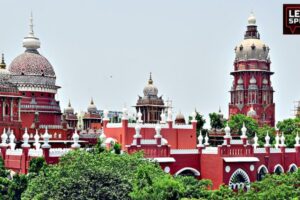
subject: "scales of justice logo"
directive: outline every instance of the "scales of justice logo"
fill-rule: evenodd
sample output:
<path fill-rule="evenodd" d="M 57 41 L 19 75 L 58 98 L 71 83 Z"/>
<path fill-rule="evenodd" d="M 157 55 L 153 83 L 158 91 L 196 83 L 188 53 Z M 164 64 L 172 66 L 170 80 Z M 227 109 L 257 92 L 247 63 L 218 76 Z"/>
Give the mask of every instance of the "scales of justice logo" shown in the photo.
<path fill-rule="evenodd" d="M 300 34 L 300 4 L 283 4 L 283 34 Z"/>

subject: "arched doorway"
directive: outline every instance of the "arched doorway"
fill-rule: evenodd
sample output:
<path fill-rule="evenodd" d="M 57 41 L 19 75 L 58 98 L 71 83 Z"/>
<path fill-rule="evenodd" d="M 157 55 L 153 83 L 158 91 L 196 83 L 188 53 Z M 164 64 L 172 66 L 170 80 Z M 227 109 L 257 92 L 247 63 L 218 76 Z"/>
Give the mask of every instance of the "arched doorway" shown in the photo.
<path fill-rule="evenodd" d="M 197 177 L 195 176 L 200 176 L 200 172 L 197 170 L 193 168 L 187 167 L 181 169 L 175 173 L 175 176 L 179 175 L 184 176 L 192 176 Z"/>
<path fill-rule="evenodd" d="M 284 172 L 283 167 L 279 164 L 275 166 L 274 169 L 274 173 L 278 175 L 279 175 Z"/>
<path fill-rule="evenodd" d="M 268 172 L 268 171 L 265 165 L 261 165 L 258 169 L 257 180 L 260 181 L 265 177 Z"/>
<path fill-rule="evenodd" d="M 250 179 L 248 175 L 245 171 L 241 169 L 237 169 L 231 176 L 229 180 L 229 184 L 228 184 L 231 189 L 236 190 L 243 189 L 247 189 L 247 191 L 250 187 Z"/>
<path fill-rule="evenodd" d="M 298 169 L 297 165 L 295 164 L 291 164 L 289 167 L 289 168 L 288 172 L 292 173 L 297 171 Z"/>

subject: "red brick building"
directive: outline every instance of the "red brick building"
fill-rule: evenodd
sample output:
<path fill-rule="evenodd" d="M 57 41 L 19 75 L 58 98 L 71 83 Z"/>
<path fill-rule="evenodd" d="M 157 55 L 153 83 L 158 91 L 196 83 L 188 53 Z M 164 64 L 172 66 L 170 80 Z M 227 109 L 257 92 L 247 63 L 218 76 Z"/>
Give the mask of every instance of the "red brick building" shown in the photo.
<path fill-rule="evenodd" d="M 231 99 L 229 105 L 229 117 L 235 114 L 242 114 L 250 116 L 257 120 L 260 126 L 266 124 L 271 126 L 275 126 L 275 105 L 273 101 L 273 95 L 274 91 L 271 82 L 271 75 L 273 75 L 270 68 L 271 63 L 269 53 L 270 48 L 260 39 L 260 35 L 257 29 L 256 20 L 252 13 L 248 19 L 247 29 L 242 42 L 235 47 L 235 52 L 236 56 L 234 62 L 234 71 L 230 73 L 234 78 L 231 90 L 230 91 Z"/>

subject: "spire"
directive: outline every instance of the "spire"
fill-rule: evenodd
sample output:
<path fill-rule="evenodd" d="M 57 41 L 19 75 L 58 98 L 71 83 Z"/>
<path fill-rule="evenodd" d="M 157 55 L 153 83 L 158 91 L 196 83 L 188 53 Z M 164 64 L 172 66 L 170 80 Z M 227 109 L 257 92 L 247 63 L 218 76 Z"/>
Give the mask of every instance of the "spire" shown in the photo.
<path fill-rule="evenodd" d="M 151 71 L 150 74 L 150 76 L 148 82 L 148 84 L 153 84 L 152 75 Z"/>
<path fill-rule="evenodd" d="M 38 48 L 40 48 L 40 43 L 39 39 L 34 36 L 33 25 L 33 18 L 32 11 L 30 17 L 29 29 L 29 33 L 27 37 L 24 37 L 23 42 L 23 47 L 25 47 L 27 52 L 28 51 L 35 53 L 39 53 L 37 51 Z"/>
<path fill-rule="evenodd" d="M 251 11 L 249 18 L 248 16 L 248 21 L 247 30 L 244 36 L 244 39 L 260 39 L 260 35 L 257 30 L 256 19 L 256 17 L 255 17 L 253 12 Z"/>
<path fill-rule="evenodd" d="M 91 100 L 90 104 L 93 105 L 94 105 L 94 102 L 92 97 Z"/>
<path fill-rule="evenodd" d="M 69 107 L 70 109 L 71 105 L 70 99 L 69 98 L 68 108 Z"/>
<path fill-rule="evenodd" d="M 6 68 L 6 64 L 4 59 L 4 55 L 2 52 L 2 57 L 0 67 L 0 69 L 5 69 Z"/>
<path fill-rule="evenodd" d="M 30 32 L 29 30 L 29 36 L 30 36 L 34 37 L 33 24 L 33 15 L 31 11 L 30 20 L 29 28 Z"/>

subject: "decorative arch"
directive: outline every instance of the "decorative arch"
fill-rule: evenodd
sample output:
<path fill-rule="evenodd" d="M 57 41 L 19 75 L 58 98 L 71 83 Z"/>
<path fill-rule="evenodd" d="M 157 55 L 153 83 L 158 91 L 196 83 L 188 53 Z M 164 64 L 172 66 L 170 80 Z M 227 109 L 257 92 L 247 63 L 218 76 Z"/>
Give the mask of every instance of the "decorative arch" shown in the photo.
<path fill-rule="evenodd" d="M 268 169 L 267 168 L 265 165 L 262 165 L 258 168 L 257 173 L 257 180 L 260 181 L 264 178 L 267 173 L 269 173 Z"/>
<path fill-rule="evenodd" d="M 195 176 L 200 176 L 200 173 L 197 169 L 189 167 L 185 167 L 181 169 L 175 173 L 175 176 L 182 175 L 180 174 L 184 175 L 183 172 L 193 172 L 191 173 Z"/>
<path fill-rule="evenodd" d="M 289 166 L 288 172 L 291 172 L 292 173 L 297 171 L 298 169 L 297 165 L 293 163 Z"/>
<path fill-rule="evenodd" d="M 276 166 L 275 164 L 274 171 L 273 172 L 279 175 L 279 174 L 284 173 L 284 169 L 283 169 L 282 165 L 278 164 Z"/>
<path fill-rule="evenodd" d="M 232 174 L 229 180 L 229 184 L 228 184 L 230 188 L 234 190 L 237 189 L 244 189 L 246 187 L 247 191 L 250 187 L 250 179 L 248 175 L 243 169 L 239 168 Z"/>

